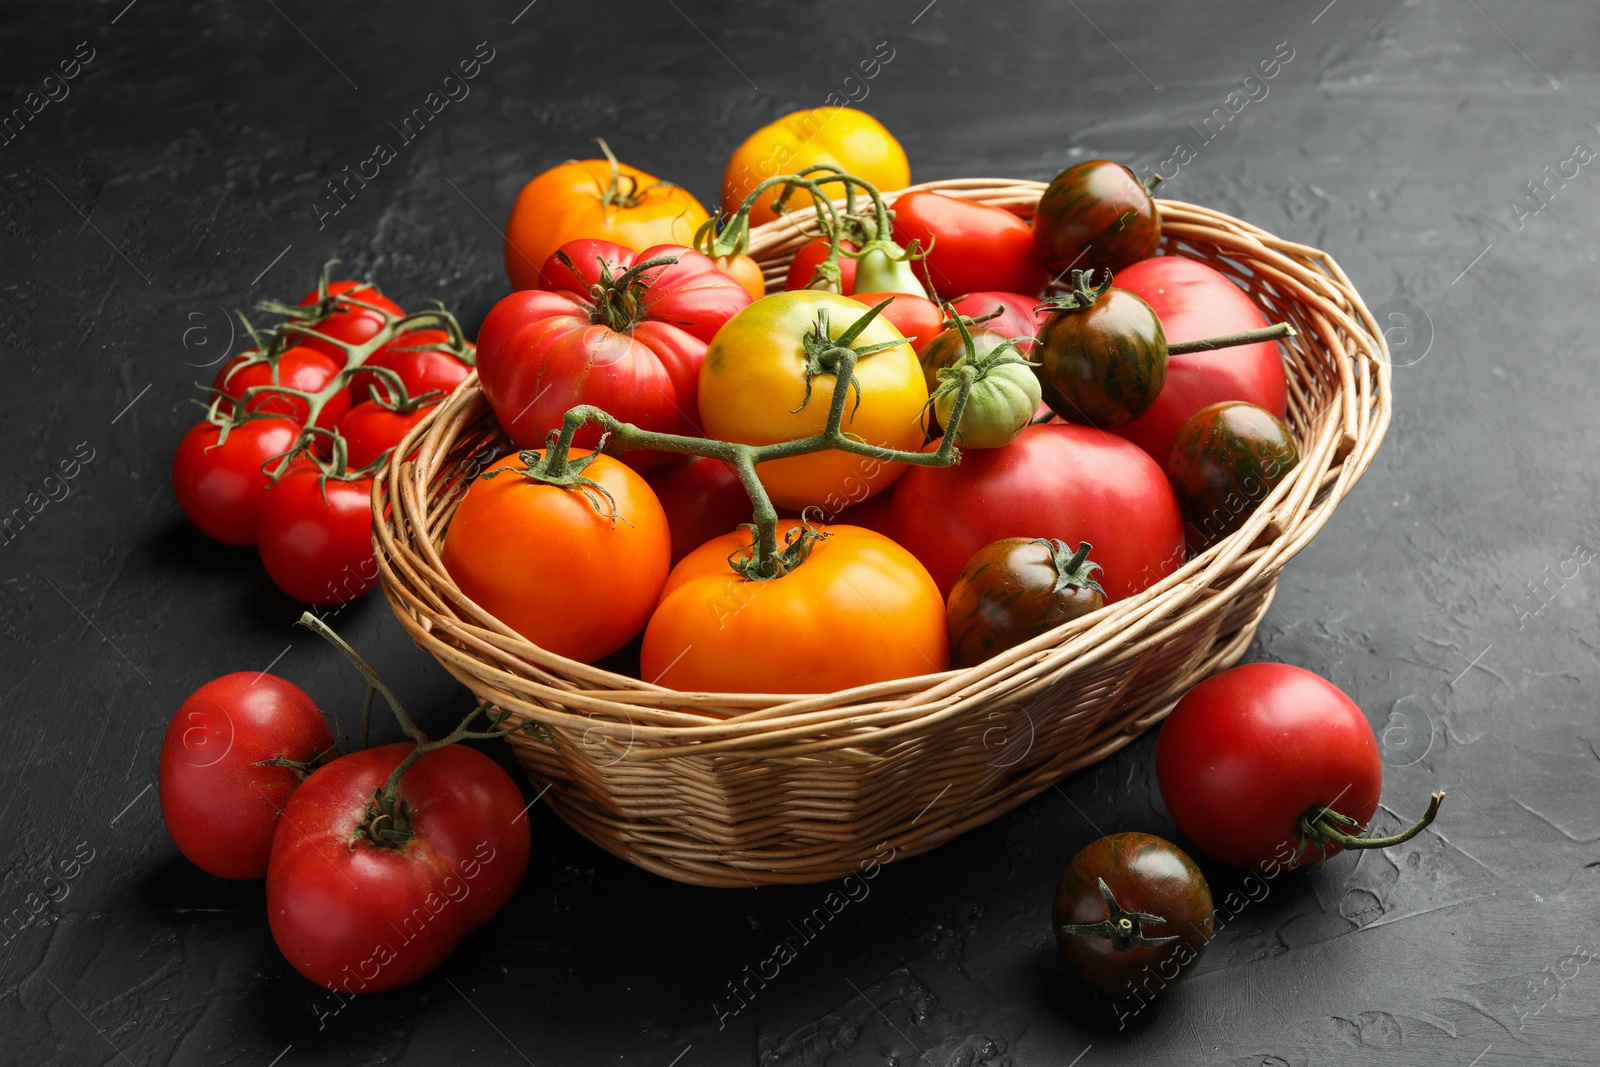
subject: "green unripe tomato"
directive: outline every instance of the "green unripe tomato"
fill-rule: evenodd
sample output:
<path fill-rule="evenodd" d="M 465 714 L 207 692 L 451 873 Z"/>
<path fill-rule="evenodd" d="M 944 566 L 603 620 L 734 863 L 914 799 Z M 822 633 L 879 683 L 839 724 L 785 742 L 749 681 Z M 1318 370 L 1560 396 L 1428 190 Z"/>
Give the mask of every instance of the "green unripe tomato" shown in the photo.
<path fill-rule="evenodd" d="M 1031 420 L 1041 401 L 1041 387 L 1031 365 L 1018 361 L 989 366 L 971 389 L 956 434 L 956 443 L 963 448 L 999 448 L 1011 442 Z M 948 426 L 958 394 L 956 390 L 943 390 L 934 397 L 934 412 L 941 426 Z M 963 356 L 950 371 L 958 373 L 968 360 Z"/>

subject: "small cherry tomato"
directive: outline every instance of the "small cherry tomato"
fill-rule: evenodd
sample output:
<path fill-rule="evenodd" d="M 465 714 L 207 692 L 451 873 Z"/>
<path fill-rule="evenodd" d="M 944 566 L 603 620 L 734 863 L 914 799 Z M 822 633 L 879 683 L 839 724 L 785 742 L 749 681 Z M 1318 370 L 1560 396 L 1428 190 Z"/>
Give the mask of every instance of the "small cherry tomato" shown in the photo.
<path fill-rule="evenodd" d="M 811 289 L 817 266 L 825 260 L 831 243 L 825 238 L 813 238 L 802 247 L 791 263 L 784 284 L 784 290 L 789 291 Z M 844 295 L 853 295 L 857 261 L 849 256 L 841 254 L 838 260 L 840 279 L 839 294 Z M 856 245 L 846 240 L 841 240 L 841 250 L 853 252 L 858 250 Z"/>
<path fill-rule="evenodd" d="M 743 287 L 753 300 L 762 298 L 766 292 L 766 283 L 761 266 L 750 256 L 740 254 L 716 257 L 713 261 L 718 269 L 736 281 Z"/>
<path fill-rule="evenodd" d="M 173 491 L 183 511 L 199 529 L 213 539 L 229 545 L 255 545 L 261 501 L 270 483 L 262 465 L 291 450 L 299 436 L 302 428 L 292 420 L 276 418 L 251 419 L 229 429 L 223 441 L 222 428 L 206 420 L 196 424 L 184 436 L 176 452 L 172 471 Z"/>
<path fill-rule="evenodd" d="M 456 743 L 423 754 L 401 777 L 395 816 L 376 814 L 374 796 L 416 745 L 401 743 L 366 749 L 337 759 L 313 773 L 290 798 L 271 852 L 266 885 L 267 914 L 273 938 L 289 963 L 304 977 L 324 987 L 349 994 L 381 992 L 410 983 L 437 968 L 464 937 L 487 922 L 511 900 L 521 882 L 532 846 L 521 791 L 491 758 Z"/>
<path fill-rule="evenodd" d="M 597 454 L 580 473 L 593 484 L 566 486 L 538 482 L 524 473 L 534 452 L 501 458 L 472 482 L 447 529 L 441 555 L 444 566 L 462 593 L 490 615 L 548 652 L 589 663 L 621 647 L 646 624 L 670 568 L 671 538 L 665 513 L 647 481 L 617 459 Z M 574 448 L 568 462 L 591 454 Z"/>
<path fill-rule="evenodd" d="M 447 395 L 470 375 L 472 368 L 449 349 L 449 335 L 445 330 L 423 329 L 400 334 L 373 354 L 350 376 L 350 392 L 353 405 L 381 395 L 397 401 L 389 382 L 383 376 L 369 372 L 369 368 L 384 368 L 397 374 L 408 398 L 412 399 L 434 391 Z"/>
<path fill-rule="evenodd" d="M 1069 167 L 1053 180 L 1042 195 L 1032 223 L 1035 249 L 1044 268 L 1054 277 L 1073 269 L 1113 271 L 1156 254 L 1161 233 L 1160 214 L 1148 190 L 1127 166 L 1106 160 L 1087 160 Z"/>
<path fill-rule="evenodd" d="M 755 131 L 734 151 L 725 171 L 722 190 L 723 212 L 731 217 L 760 182 L 781 174 L 793 174 L 811 165 L 828 164 L 873 184 L 881 193 L 901 189 L 910 183 L 910 170 L 905 151 L 887 129 L 871 115 L 851 108 L 825 106 L 789 114 Z M 783 188 L 775 185 L 751 206 L 749 225 L 757 226 L 777 218 L 770 205 Z"/>
<path fill-rule="evenodd" d="M 233 879 L 264 878 L 279 815 L 294 790 L 314 768 L 315 758 L 331 754 L 334 740 L 328 724 L 310 697 L 295 685 L 270 673 L 240 672 L 218 677 L 196 690 L 179 707 L 164 736 L 160 755 L 159 796 L 164 823 L 182 855 L 212 875 Z"/>
<path fill-rule="evenodd" d="M 1278 870 L 1320 861 L 1346 847 L 1386 847 L 1410 838 L 1430 823 L 1444 794 L 1438 793 L 1423 820 L 1393 838 L 1355 839 L 1376 813 L 1382 785 L 1382 768 L 1376 736 L 1360 708 L 1333 684 L 1302 668 L 1280 663 L 1251 663 L 1224 671 L 1196 685 L 1178 702 L 1162 728 L 1157 742 L 1156 769 L 1161 795 L 1176 825 L 1204 854 L 1236 867 Z"/>
<path fill-rule="evenodd" d="M 937 304 L 925 297 L 904 293 L 879 292 L 875 293 L 854 293 L 851 298 L 868 307 L 874 307 L 887 299 L 893 301 L 879 314 L 881 318 L 894 325 L 916 350 L 943 329 L 943 313 Z"/>
<path fill-rule="evenodd" d="M 948 196 L 932 191 L 917 191 L 898 198 L 893 205 L 895 239 L 906 248 L 916 240 L 926 257 L 914 267 L 931 292 L 947 299 L 976 291 L 999 290 L 1026 293 L 1042 290 L 1046 277 L 1035 253 L 1033 230 L 1027 222 L 1004 208 Z"/>
<path fill-rule="evenodd" d="M 752 520 L 752 502 L 736 472 L 721 460 L 708 457 L 688 456 L 651 471 L 645 476 L 660 501 L 671 531 L 673 565 L 699 546 Z"/>
<path fill-rule="evenodd" d="M 213 387 L 236 402 L 250 387 L 279 386 L 315 394 L 334 381 L 342 365 L 320 351 L 305 345 L 296 345 L 283 351 L 273 363 L 256 352 L 243 353 L 223 365 L 214 379 Z M 245 403 L 245 411 L 281 416 L 303 424 L 309 412 L 308 402 L 300 397 L 269 391 L 258 394 Z M 349 408 L 351 395 L 342 388 L 326 401 L 315 424 L 327 428 L 333 427 Z"/>
<path fill-rule="evenodd" d="M 324 336 L 351 346 L 363 345 L 384 329 L 391 319 L 404 317 L 404 312 L 396 303 L 381 294 L 375 286 L 351 280 L 328 282 L 325 295 L 321 290 L 308 293 L 300 302 L 301 307 L 316 307 L 322 317 L 294 321 L 285 328 L 296 333 L 296 324 L 304 325 Z M 319 351 L 333 359 L 340 368 L 348 363 L 348 352 L 337 344 L 304 334 L 296 343 Z M 330 298 L 340 295 L 360 304 L 343 303 Z"/>
<path fill-rule="evenodd" d="M 1187 523 L 1189 545 L 1197 550 L 1239 529 L 1264 499 L 1298 463 L 1298 451 L 1288 427 L 1270 412 L 1244 401 L 1228 401 L 1204 407 L 1185 422 L 1174 442 L 1166 468 Z"/>
<path fill-rule="evenodd" d="M 337 428 L 347 445 L 347 467 L 351 470 L 364 469 L 397 445 L 411 429 L 429 415 L 437 406 L 437 402 L 413 407 L 410 411 L 399 411 L 385 406 L 377 400 L 369 399 L 354 406 L 340 421 Z"/>
<path fill-rule="evenodd" d="M 730 554 L 750 555 L 751 530 L 742 529 L 707 542 L 674 567 L 646 631 L 641 653 L 641 678 L 682 691 L 777 693 L 830 692 L 886 680 L 942 672 L 949 664 L 943 601 L 929 574 L 910 554 L 883 535 L 853 526 L 822 527 L 807 556 L 782 577 L 755 581 L 735 571 L 728 562 Z M 795 520 L 779 520 L 779 544 L 805 525 Z"/>
<path fill-rule="evenodd" d="M 1064 542 L 1045 538 L 1005 538 L 983 547 L 970 559 L 952 587 L 947 605 L 952 664 L 967 668 L 1024 643 L 1063 624 L 1100 609 L 1104 604 L 1104 591 L 1094 577 L 1100 566 L 1088 560 L 1089 544 L 1080 544 L 1076 553 Z"/>
<path fill-rule="evenodd" d="M 371 478 L 349 479 L 325 476 L 321 468 L 308 461 L 295 461 L 265 493 L 261 506 L 257 544 L 264 567 L 280 589 L 295 600 L 318 605 L 344 604 L 371 589 L 377 582 L 379 573 L 372 544 Z"/>
<path fill-rule="evenodd" d="M 1103 429 L 1124 425 L 1139 416 L 1154 403 L 1166 378 L 1167 345 L 1160 321 L 1150 306 L 1134 294 L 1112 287 L 1109 273 L 1099 288 L 1091 288 L 1087 271 L 1074 271 L 1074 290 L 1055 303 L 1033 351 L 1045 403 L 1062 419 Z"/>
<path fill-rule="evenodd" d="M 1150 988 L 1152 977 L 1163 986 L 1181 978 L 1200 957 L 1213 935 L 1214 905 L 1208 882 L 1190 857 L 1172 843 L 1152 834 L 1131 832 L 1100 838 L 1075 855 L 1060 879 L 1051 915 L 1058 946 L 1072 973 L 1087 987 L 1109 998 L 1149 997 L 1157 990 Z"/>

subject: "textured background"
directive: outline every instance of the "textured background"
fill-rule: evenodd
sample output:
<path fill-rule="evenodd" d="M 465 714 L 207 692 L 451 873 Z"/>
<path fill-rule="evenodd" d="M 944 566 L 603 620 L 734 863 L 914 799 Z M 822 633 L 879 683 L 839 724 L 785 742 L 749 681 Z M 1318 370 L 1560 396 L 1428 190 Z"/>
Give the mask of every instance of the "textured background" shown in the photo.
<path fill-rule="evenodd" d="M 601 1063 L 856 1065 L 1593 1063 L 1600 1002 L 1600 813 L 1593 557 L 1597 426 L 1592 364 L 1599 173 L 1590 165 L 1533 201 L 1524 186 L 1600 139 L 1600 9 L 1582 0 L 979 3 L 957 0 L 810 5 L 682 0 L 623 5 L 551 0 L 389 5 L 9 2 L 0 5 L 4 94 L 17 101 L 86 41 L 94 56 L 70 88 L 0 150 L 1 512 L 16 506 L 84 442 L 93 460 L 0 554 L 0 913 L 22 905 L 57 861 L 93 853 L 68 895 L 0 947 L 0 1061 L 9 1064 Z M 1173 832 L 1150 774 L 1153 736 L 933 855 L 889 867 L 736 1016 L 727 992 L 829 888 L 711 891 L 664 882 L 602 854 L 534 807 L 536 855 L 514 905 L 414 987 L 342 1006 L 288 969 L 269 939 L 260 885 L 223 885 L 180 860 L 162 829 L 153 786 L 160 731 L 182 697 L 212 675 L 273 665 L 328 706 L 351 711 L 361 684 L 328 647 L 290 626 L 300 609 L 271 587 L 250 551 L 216 546 L 187 526 L 170 493 L 167 464 L 195 410 L 182 404 L 231 344 L 226 310 L 301 293 L 334 255 L 409 305 L 440 297 L 472 328 L 505 287 L 497 231 L 521 182 L 604 135 L 622 158 L 714 199 L 722 162 L 746 130 L 838 91 L 883 41 L 894 50 L 863 102 L 903 139 L 919 179 L 981 174 L 1047 179 L 1074 159 L 1104 154 L 1149 168 L 1187 139 L 1199 152 L 1165 190 L 1330 250 L 1393 329 L 1396 409 L 1388 440 L 1362 485 L 1287 572 L 1251 657 L 1293 661 L 1334 679 L 1364 706 L 1385 741 L 1387 824 L 1416 815 L 1430 788 L 1451 790 L 1438 828 L 1388 855 L 1343 856 L 1243 907 L 1188 981 L 1121 1030 L 1075 1002 L 1054 956 L 1046 915 L 1059 867 L 1100 830 Z M 357 161 L 483 40 L 496 52 L 482 76 L 323 230 L 312 211 L 326 177 Z M 458 717 L 466 694 L 406 641 L 380 598 L 341 612 L 336 624 L 435 727 Z M 1202 147 L 1192 129 L 1284 41 L 1295 54 L 1269 88 Z M 1240 886 L 1236 874 L 1208 867 L 1219 898 Z"/>

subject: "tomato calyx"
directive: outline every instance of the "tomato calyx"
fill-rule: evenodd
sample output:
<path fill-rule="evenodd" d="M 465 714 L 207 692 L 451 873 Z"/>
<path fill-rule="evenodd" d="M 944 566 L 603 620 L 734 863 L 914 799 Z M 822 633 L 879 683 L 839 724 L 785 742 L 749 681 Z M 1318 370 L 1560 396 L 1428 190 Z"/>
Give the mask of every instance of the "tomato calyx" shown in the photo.
<path fill-rule="evenodd" d="M 984 315 L 976 317 L 964 315 L 956 311 L 950 302 L 945 302 L 942 306 L 944 316 L 941 325 L 943 329 L 952 329 L 964 325 L 968 328 L 980 326 L 1005 314 L 1007 310 L 1003 305 L 999 305 L 992 311 Z"/>
<path fill-rule="evenodd" d="M 649 313 L 645 299 L 655 279 L 645 277 L 645 272 L 678 263 L 679 256 L 663 255 L 638 263 L 620 274 L 614 274 L 612 264 L 600 258 L 600 281 L 588 287 L 587 294 L 593 306 L 589 316 L 591 323 L 604 326 L 618 333 L 629 334 Z M 558 249 L 554 256 L 577 277 L 582 276 L 566 252 Z"/>
<path fill-rule="evenodd" d="M 1120 906 L 1111 890 L 1102 877 L 1097 882 L 1108 911 L 1107 919 L 1091 924 L 1061 924 L 1058 930 L 1071 936 L 1106 939 L 1117 952 L 1124 952 L 1136 947 L 1159 947 L 1178 940 L 1178 935 L 1151 938 L 1146 935 L 1143 928 L 1145 923 L 1167 924 L 1165 917 L 1147 913 L 1127 911 Z"/>
<path fill-rule="evenodd" d="M 856 399 L 852 420 L 861 400 L 860 386 L 853 373 L 856 362 L 875 353 L 899 347 L 905 341 L 889 341 L 856 347 L 854 341 L 894 300 L 890 298 L 878 303 L 836 338 L 832 334 L 828 308 L 819 308 L 817 318 L 802 340 L 806 362 L 805 373 L 805 391 L 800 405 L 791 411 L 798 413 L 809 404 L 814 379 L 823 374 L 831 374 L 842 381 L 848 379 Z"/>
<path fill-rule="evenodd" d="M 754 523 L 741 524 L 740 528 L 751 531 L 752 541 L 750 545 L 737 549 L 726 557 L 729 567 L 749 581 L 764 581 L 780 578 L 791 572 L 807 559 L 816 544 L 832 535 L 814 527 L 807 518 L 812 511 L 822 512 L 820 508 L 807 508 L 802 515 L 801 524 L 790 529 L 785 536 L 785 543 L 773 553 L 762 555 L 757 550 L 760 534 L 758 526 Z"/>
<path fill-rule="evenodd" d="M 1105 592 L 1093 575 L 1102 569 L 1100 565 L 1088 559 L 1092 546 L 1087 542 L 1081 542 L 1075 552 L 1064 541 L 1042 537 L 1034 539 L 1034 543 L 1045 546 L 1057 575 L 1053 593 L 1059 594 L 1070 588 L 1091 590 L 1104 598 Z"/>
<path fill-rule="evenodd" d="M 651 192 L 660 188 L 673 188 L 673 183 L 659 180 L 647 186 L 640 186 L 637 178 L 632 175 L 622 176 L 619 161 L 604 139 L 594 138 L 610 165 L 610 176 L 608 184 L 599 187 L 599 199 L 605 212 L 613 209 L 626 210 L 636 208 L 646 200 Z M 625 191 L 621 185 L 624 178 L 628 184 Z M 566 160 L 568 164 L 580 162 L 576 160 Z"/>
<path fill-rule="evenodd" d="M 1113 275 L 1110 270 L 1104 271 L 1104 277 L 1098 286 L 1093 284 L 1094 269 L 1085 270 L 1073 269 L 1069 287 L 1058 296 L 1047 300 L 1036 307 L 1035 312 L 1076 312 L 1090 308 L 1113 287 Z"/>
<path fill-rule="evenodd" d="M 536 450 L 524 450 L 519 453 L 523 468 L 497 467 L 484 472 L 479 477 L 485 480 L 507 473 L 522 477 L 539 484 L 551 485 L 582 493 L 601 516 L 609 520 L 614 529 L 618 521 L 627 522 L 619 513 L 614 495 L 598 482 L 585 476 L 582 472 L 602 453 L 608 436 L 603 434 L 595 449 L 585 456 L 570 457 L 570 438 L 557 429 L 548 435 L 546 450 L 542 453 Z"/>
<path fill-rule="evenodd" d="M 969 325 L 972 320 L 955 312 L 952 305 L 946 303 L 944 307 L 954 329 L 959 332 L 965 351 L 951 366 L 937 370 L 937 384 L 924 407 L 922 417 L 924 431 L 931 442 L 942 424 L 945 433 L 959 421 L 963 409 L 955 405 L 963 395 L 970 397 L 975 387 L 1003 367 L 1013 366 L 1037 367 L 1036 363 L 1027 359 L 1020 346 L 1027 339 L 1006 339 L 978 353 Z M 981 447 L 998 447 L 1014 438 L 1027 423 L 1025 419 L 1007 433 L 1003 430 L 986 439 Z M 998 309 L 994 314 L 999 315 L 1004 309 Z M 1032 400 L 1037 405 L 1037 395 Z"/>
<path fill-rule="evenodd" d="M 1366 829 L 1356 820 L 1325 806 L 1310 809 L 1296 822 L 1300 837 L 1289 866 L 1297 865 L 1307 849 L 1315 845 L 1321 852 L 1320 862 L 1326 862 L 1329 846 L 1335 846 L 1342 849 L 1374 849 L 1387 848 L 1406 842 L 1418 835 L 1433 822 L 1446 795 L 1442 790 L 1432 793 L 1429 805 L 1422 818 L 1400 833 L 1388 836 L 1368 838 L 1358 836 Z"/>

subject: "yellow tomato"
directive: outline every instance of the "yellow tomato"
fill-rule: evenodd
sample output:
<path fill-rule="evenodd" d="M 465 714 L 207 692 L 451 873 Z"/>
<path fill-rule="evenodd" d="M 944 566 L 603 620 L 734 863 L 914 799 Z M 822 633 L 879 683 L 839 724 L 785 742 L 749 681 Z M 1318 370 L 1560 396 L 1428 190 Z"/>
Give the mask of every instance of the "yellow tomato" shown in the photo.
<path fill-rule="evenodd" d="M 835 339 L 869 311 L 865 305 L 846 297 L 819 291 L 801 290 L 765 296 L 734 315 L 713 338 L 702 364 L 698 392 L 702 423 L 709 438 L 749 444 L 769 444 L 811 436 L 825 429 L 837 379 L 830 372 L 816 375 L 806 399 L 806 335 L 812 333 L 822 310 L 828 311 L 830 339 Z M 847 397 L 842 429 L 868 443 L 900 450 L 920 450 L 924 440 L 920 417 L 929 393 L 916 355 L 897 329 L 879 316 L 854 340 L 857 348 L 896 340 L 903 343 L 859 359 L 855 371 L 861 397 Z M 757 472 L 776 505 L 797 510 L 816 504 L 831 513 L 885 488 L 904 472 L 904 464 L 889 463 L 833 449 L 761 463 Z"/>
<path fill-rule="evenodd" d="M 542 173 L 527 184 L 519 194 L 507 225 L 505 251 L 507 269 L 514 290 L 540 287 L 539 271 L 551 254 L 568 241 L 584 238 L 606 239 L 638 251 L 660 244 L 689 244 L 698 228 L 709 218 L 705 209 L 691 193 L 680 187 L 666 183 L 645 172 L 607 158 L 565 162 Z"/>
<path fill-rule="evenodd" d="M 793 113 L 756 131 L 735 151 L 725 172 L 722 197 L 723 210 L 731 215 L 762 180 L 781 174 L 790 174 L 813 164 L 832 164 L 886 192 L 901 189 L 910 184 L 910 170 L 905 151 L 888 130 L 872 116 L 858 110 L 841 107 L 822 107 Z M 752 209 L 748 220 L 753 227 L 777 218 L 768 205 L 780 190 L 774 187 Z M 808 207 L 810 198 L 791 199 L 791 207 Z M 843 195 L 842 187 L 828 188 L 835 200 Z"/>

